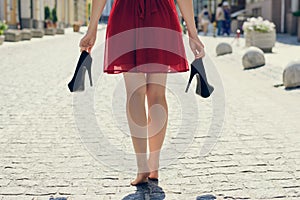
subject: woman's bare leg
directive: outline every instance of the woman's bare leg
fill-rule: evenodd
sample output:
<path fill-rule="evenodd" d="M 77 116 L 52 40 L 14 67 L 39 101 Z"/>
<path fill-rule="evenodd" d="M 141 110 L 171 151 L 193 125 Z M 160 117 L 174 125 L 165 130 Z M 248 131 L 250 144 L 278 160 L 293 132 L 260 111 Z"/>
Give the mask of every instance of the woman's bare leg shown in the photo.
<path fill-rule="evenodd" d="M 166 100 L 165 95 L 165 89 L 167 74 L 163 73 L 159 74 L 147 74 L 147 91 L 148 113 L 148 140 L 150 153 L 148 163 L 150 169 L 150 173 L 149 178 L 158 178 L 158 173 L 160 152 L 162 145 L 164 141 L 166 131 L 168 116 L 168 109 Z"/>
<path fill-rule="evenodd" d="M 141 73 L 123 73 L 124 77 L 127 95 L 127 103 L 126 109 L 128 122 L 132 140 L 134 148 L 136 155 L 138 169 L 138 173 L 136 179 L 130 183 L 133 185 L 136 185 L 140 183 L 146 182 L 149 174 L 149 170 L 147 160 L 147 119 L 145 107 L 146 83 L 146 79 L 145 74 Z"/>

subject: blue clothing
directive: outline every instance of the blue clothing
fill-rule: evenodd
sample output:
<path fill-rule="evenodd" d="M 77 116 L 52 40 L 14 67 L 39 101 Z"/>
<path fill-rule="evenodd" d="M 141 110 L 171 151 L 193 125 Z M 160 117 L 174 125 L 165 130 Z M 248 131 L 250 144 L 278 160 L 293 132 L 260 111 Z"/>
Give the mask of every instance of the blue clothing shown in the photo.
<path fill-rule="evenodd" d="M 223 33 L 227 34 L 229 36 L 231 32 L 231 21 L 230 10 L 226 9 L 224 9 L 224 12 L 225 20 L 223 24 L 224 33 L 223 31 Z"/>
<path fill-rule="evenodd" d="M 217 22 L 217 27 L 218 31 L 217 35 L 220 35 L 218 36 L 223 35 L 224 29 L 223 31 L 224 24 L 224 20 L 220 20 L 218 21 Z"/>

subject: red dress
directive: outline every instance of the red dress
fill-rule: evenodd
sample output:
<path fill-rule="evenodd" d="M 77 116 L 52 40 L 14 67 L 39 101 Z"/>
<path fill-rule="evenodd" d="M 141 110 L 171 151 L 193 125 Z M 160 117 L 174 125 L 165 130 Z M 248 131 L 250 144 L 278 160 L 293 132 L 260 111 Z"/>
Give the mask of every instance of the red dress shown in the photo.
<path fill-rule="evenodd" d="M 185 54 L 181 29 L 178 18 L 174 0 L 115 0 L 109 18 L 106 33 L 106 38 L 104 58 L 104 72 L 111 74 L 126 72 L 161 73 L 178 72 L 184 72 L 189 70 Z"/>

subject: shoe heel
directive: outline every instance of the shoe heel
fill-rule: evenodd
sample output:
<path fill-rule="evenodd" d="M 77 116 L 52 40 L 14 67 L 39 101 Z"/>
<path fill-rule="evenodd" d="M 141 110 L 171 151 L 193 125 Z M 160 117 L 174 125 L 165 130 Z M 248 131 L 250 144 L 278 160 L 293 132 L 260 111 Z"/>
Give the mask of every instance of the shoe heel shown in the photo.
<path fill-rule="evenodd" d="M 197 83 L 196 84 L 196 92 L 195 90 L 196 94 L 197 94 L 201 96 L 202 87 L 200 86 L 202 86 L 201 83 L 201 77 L 198 73 L 196 76 Z"/>
<path fill-rule="evenodd" d="M 91 67 L 88 67 L 87 69 L 90 82 L 90 86 L 92 87 L 93 85 L 92 80 Z"/>
<path fill-rule="evenodd" d="M 189 82 L 188 82 L 185 92 L 187 93 L 191 83 Z"/>
<path fill-rule="evenodd" d="M 191 68 L 190 71 L 191 69 L 190 74 L 189 80 L 185 91 L 187 93 L 193 78 L 195 74 L 196 74 L 193 66 L 191 64 Z"/>

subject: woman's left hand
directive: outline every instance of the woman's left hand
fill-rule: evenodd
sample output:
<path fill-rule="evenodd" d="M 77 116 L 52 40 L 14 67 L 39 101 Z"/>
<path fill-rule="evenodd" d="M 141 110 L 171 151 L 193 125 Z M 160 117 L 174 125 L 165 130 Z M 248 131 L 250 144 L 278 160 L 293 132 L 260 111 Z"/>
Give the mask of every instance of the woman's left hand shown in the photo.
<path fill-rule="evenodd" d="M 85 36 L 81 39 L 79 46 L 80 47 L 80 51 L 84 51 L 83 50 L 90 52 L 88 53 L 91 53 L 91 50 L 94 45 L 96 40 L 96 36 L 97 32 L 95 31 L 88 32 L 90 31 L 88 31 Z"/>

